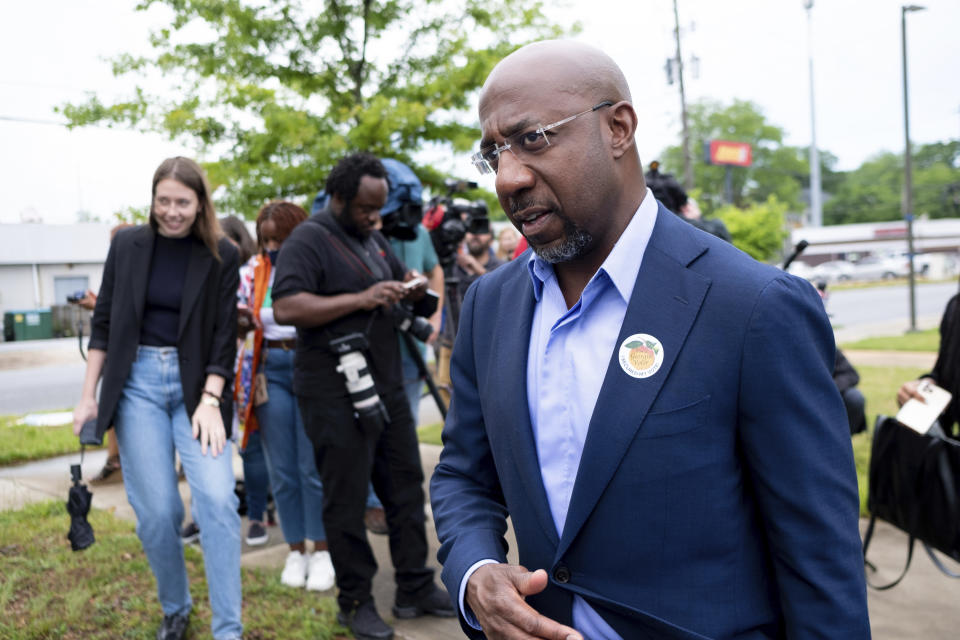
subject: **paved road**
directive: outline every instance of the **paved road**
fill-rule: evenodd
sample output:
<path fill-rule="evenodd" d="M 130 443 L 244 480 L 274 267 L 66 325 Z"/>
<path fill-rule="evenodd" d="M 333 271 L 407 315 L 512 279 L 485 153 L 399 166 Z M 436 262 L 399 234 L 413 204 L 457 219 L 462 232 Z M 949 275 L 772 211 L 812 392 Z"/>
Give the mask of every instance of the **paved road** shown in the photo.
<path fill-rule="evenodd" d="M 835 326 L 851 327 L 882 322 L 909 321 L 909 294 L 907 285 L 895 285 L 833 291 L 829 291 L 827 310 Z M 918 284 L 916 288 L 916 306 L 918 318 L 940 317 L 948 300 L 959 290 L 956 282 Z"/>

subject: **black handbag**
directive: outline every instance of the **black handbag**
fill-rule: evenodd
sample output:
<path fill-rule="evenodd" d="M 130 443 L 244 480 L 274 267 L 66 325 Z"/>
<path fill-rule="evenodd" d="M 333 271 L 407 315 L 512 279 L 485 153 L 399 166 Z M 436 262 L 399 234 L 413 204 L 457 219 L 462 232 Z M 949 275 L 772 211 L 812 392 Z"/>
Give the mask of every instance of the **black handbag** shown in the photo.
<path fill-rule="evenodd" d="M 946 575 L 958 579 L 960 575 L 946 568 L 934 553 L 933 548 L 960 562 L 960 442 L 945 436 L 937 424 L 926 434 L 921 434 L 901 424 L 895 418 L 879 415 L 874 430 L 869 471 L 868 506 L 871 516 L 863 544 L 864 562 L 867 567 L 875 571 L 875 567 L 865 558 L 877 518 L 883 519 L 909 535 L 906 565 L 898 578 L 890 584 L 872 587 L 879 590 L 888 589 L 899 583 L 909 569 L 915 541 L 919 540 L 935 565 Z"/>

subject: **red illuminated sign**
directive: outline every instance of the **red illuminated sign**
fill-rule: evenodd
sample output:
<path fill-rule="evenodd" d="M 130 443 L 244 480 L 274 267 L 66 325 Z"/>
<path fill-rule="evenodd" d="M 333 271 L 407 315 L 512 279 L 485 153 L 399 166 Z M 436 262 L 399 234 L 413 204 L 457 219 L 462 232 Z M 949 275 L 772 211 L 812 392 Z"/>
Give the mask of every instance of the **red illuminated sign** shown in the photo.
<path fill-rule="evenodd" d="M 751 144 L 727 141 L 714 140 L 709 142 L 709 160 L 711 164 L 717 165 L 750 166 L 752 163 L 752 149 Z"/>

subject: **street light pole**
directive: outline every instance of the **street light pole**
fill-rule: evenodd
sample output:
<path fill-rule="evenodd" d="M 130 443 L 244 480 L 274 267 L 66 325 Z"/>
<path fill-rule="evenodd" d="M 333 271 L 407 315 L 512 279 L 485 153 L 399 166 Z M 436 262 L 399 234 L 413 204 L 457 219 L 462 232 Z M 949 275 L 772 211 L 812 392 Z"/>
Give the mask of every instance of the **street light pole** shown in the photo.
<path fill-rule="evenodd" d="M 905 148 L 904 155 L 904 181 L 902 199 L 902 212 L 907 224 L 907 235 L 909 262 L 909 289 L 910 331 L 916 331 L 916 308 L 914 250 L 913 222 L 914 218 L 912 192 L 912 155 L 909 128 L 908 73 L 907 56 L 906 25 L 906 13 L 924 10 L 925 7 L 917 5 L 903 5 L 901 9 L 902 74 L 903 88 Z"/>
<path fill-rule="evenodd" d="M 820 165 L 816 137 L 813 49 L 812 9 L 814 0 L 804 0 L 804 5 L 807 11 L 807 26 L 808 54 L 809 65 L 811 136 L 809 152 L 810 176 L 810 226 L 819 227 L 823 225 L 822 210 L 822 194 Z"/>
<path fill-rule="evenodd" d="M 678 82 L 681 101 L 682 147 L 684 166 L 684 188 L 689 192 L 693 187 L 692 160 L 690 150 L 690 141 L 683 72 L 683 61 L 681 49 L 680 27 L 677 0 L 673 0 L 673 6 L 675 21 L 676 58 Z"/>

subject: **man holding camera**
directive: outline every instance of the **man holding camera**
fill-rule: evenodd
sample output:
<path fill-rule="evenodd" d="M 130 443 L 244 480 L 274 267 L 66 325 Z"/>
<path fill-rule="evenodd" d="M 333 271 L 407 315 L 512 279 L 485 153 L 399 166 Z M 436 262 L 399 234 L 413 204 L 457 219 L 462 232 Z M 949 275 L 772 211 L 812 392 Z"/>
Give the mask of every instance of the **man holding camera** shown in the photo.
<path fill-rule="evenodd" d="M 325 191 L 331 196 L 327 208 L 296 228 L 280 250 L 273 293 L 274 314 L 278 322 L 299 328 L 293 385 L 324 486 L 324 521 L 338 585 L 339 620 L 360 639 L 390 639 L 394 632 L 378 615 L 371 596 L 372 579 L 377 567 L 363 524 L 368 483 L 371 479 L 386 512 L 397 590 L 393 613 L 398 619 L 425 615 L 454 616 L 448 595 L 433 583 L 433 570 L 426 567 L 427 545 L 424 524 L 423 474 L 413 420 L 404 394 L 394 308 L 401 301 L 422 299 L 427 284 L 420 274 L 406 270 L 380 232 L 375 231 L 389 188 L 382 162 L 370 154 L 358 153 L 344 157 L 329 174 Z"/>

